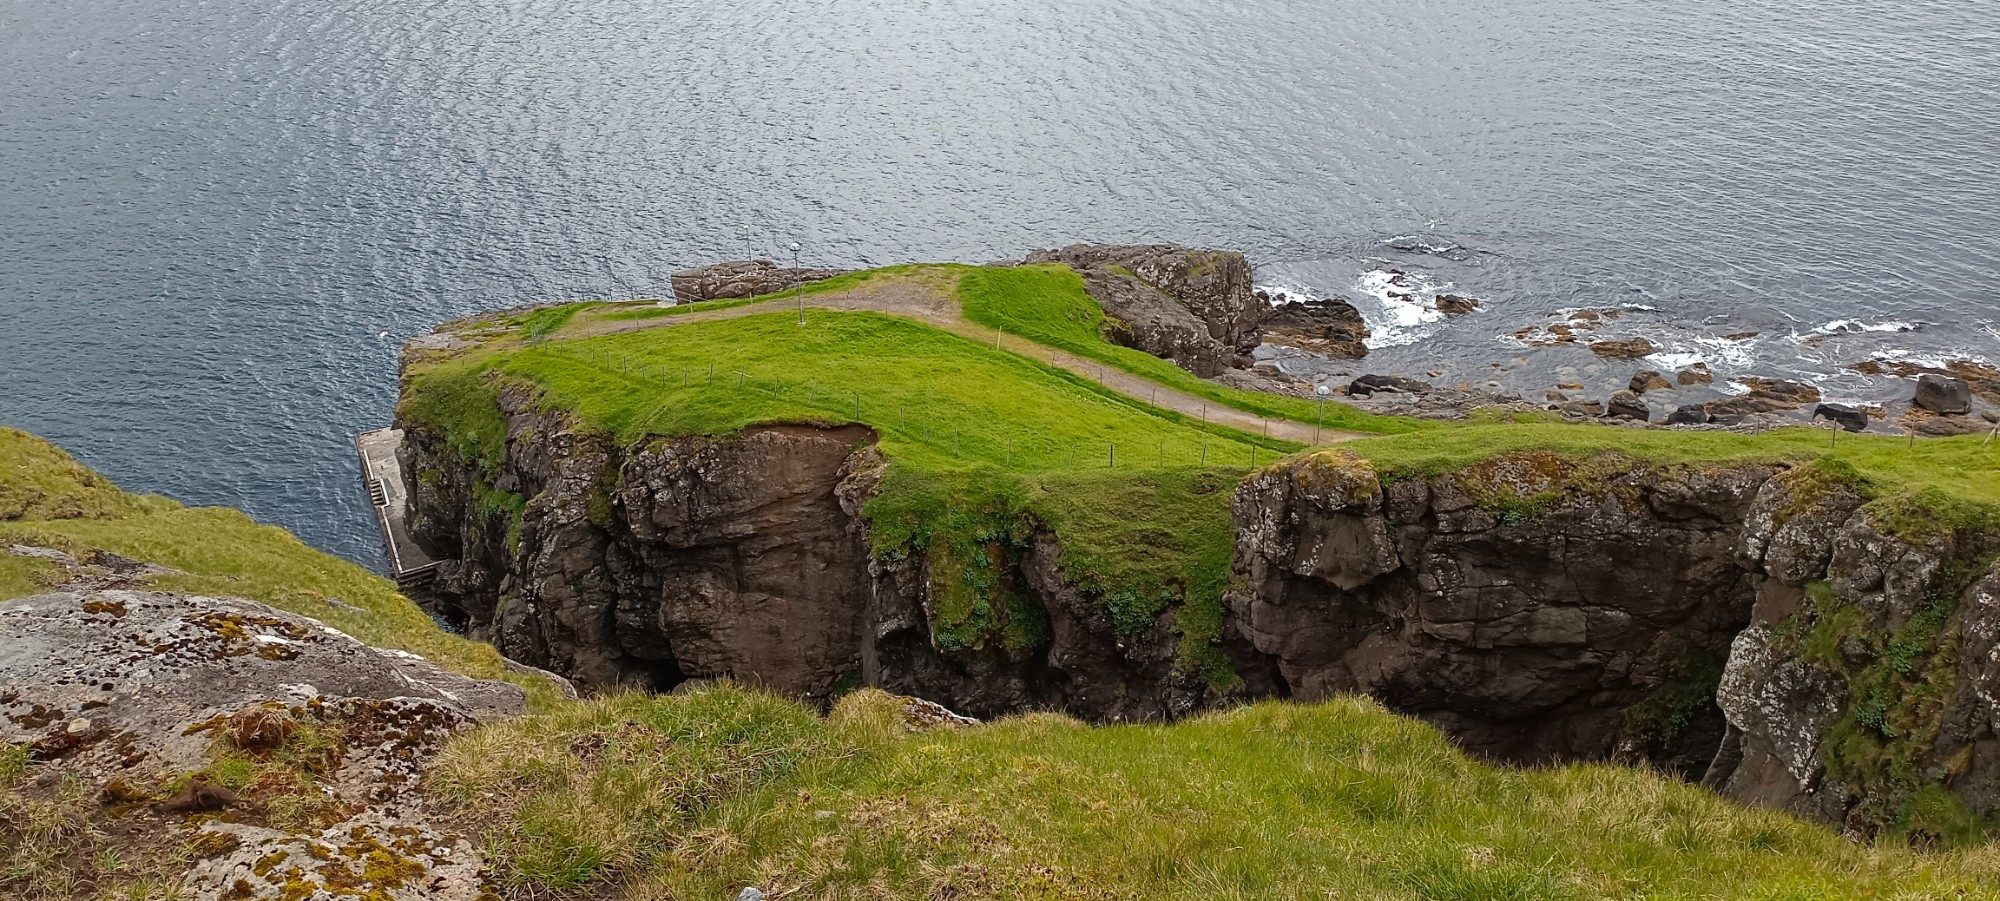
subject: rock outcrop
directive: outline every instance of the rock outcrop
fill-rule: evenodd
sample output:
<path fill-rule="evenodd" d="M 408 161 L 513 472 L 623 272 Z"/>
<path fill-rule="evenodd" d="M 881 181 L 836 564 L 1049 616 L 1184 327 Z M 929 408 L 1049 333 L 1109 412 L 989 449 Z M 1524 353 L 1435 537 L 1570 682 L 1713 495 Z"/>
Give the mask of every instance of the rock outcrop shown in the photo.
<path fill-rule="evenodd" d="M 844 274 L 848 270 L 803 268 L 781 268 L 769 259 L 720 263 L 674 273 L 669 280 L 677 302 L 688 303 L 712 300 L 757 297 L 784 291 L 804 283 L 818 281 Z"/>
<path fill-rule="evenodd" d="M 441 716 L 464 722 L 522 712 L 525 694 L 516 685 L 467 679 L 405 652 L 372 648 L 323 624 L 246 600 L 126 590 L 60 592 L 0 604 L 0 740 L 29 744 L 36 758 L 113 757 L 128 771 L 143 756 L 157 769 L 198 769 L 205 760 L 209 738 L 187 727 L 253 704 L 276 700 L 300 704 L 319 699 L 402 699 L 436 707 Z"/>
<path fill-rule="evenodd" d="M 1238 590 L 1228 596 L 1231 612 L 1254 647 L 1271 655 L 1296 696 L 1308 699 L 1358 691 L 1436 723 L 1477 753 L 1524 762 L 1604 758 L 1620 753 L 1704 766 L 1722 727 L 1712 702 L 1665 723 L 1631 721 L 1649 699 L 1722 657 L 1748 618 L 1754 597 L 1749 571 L 1733 562 L 1734 533 L 1767 470 L 1659 479 L 1541 453 L 1501 458 L 1456 474 L 1384 484 L 1365 461 L 1333 451 L 1253 475 L 1236 497 Z"/>
<path fill-rule="evenodd" d="M 1078 245 L 1032 252 L 1024 263 L 1064 263 L 1082 275 L 1088 291 L 1110 318 L 1108 339 L 1173 361 L 1197 375 L 1212 376 L 1243 363 L 1243 358 L 1260 342 L 1260 326 L 1270 314 L 1269 304 L 1253 295 L 1251 267 L 1242 253 L 1202 250 L 1170 245 Z"/>
<path fill-rule="evenodd" d="M 57 773 L 98 790 L 106 813 L 126 835 L 179 835 L 192 857 L 176 896 L 210 901 L 341 896 L 390 900 L 493 898 L 475 845 L 430 823 L 429 804 L 416 787 L 428 763 L 451 735 L 480 721 L 521 713 L 526 702 L 519 686 L 462 677 L 405 652 L 370 647 L 323 624 L 246 600 L 133 590 L 86 589 L 41 595 L 0 603 L 0 741 L 23 744 L 51 782 Z M 304 743 L 310 782 L 272 763 L 274 777 L 231 786 L 214 783 L 216 755 L 224 750 L 248 761 L 269 761 L 273 752 Z M 305 832 L 279 827 L 277 810 L 312 810 Z"/>
<path fill-rule="evenodd" d="M 1372 335 L 1362 316 L 1352 303 L 1342 298 L 1293 300 L 1276 306 L 1263 325 L 1262 342 L 1314 351 L 1344 359 L 1361 359 L 1369 353 L 1365 342 Z"/>
<path fill-rule="evenodd" d="M 886 468 L 869 431 L 859 427 L 772 426 L 748 429 L 738 438 L 659 439 L 619 448 L 515 392 L 502 392 L 508 448 L 499 472 L 488 475 L 461 460 L 442 437 L 407 421 L 402 468 L 411 481 L 411 532 L 444 561 L 427 606 L 511 657 L 570 677 L 586 690 L 629 684 L 663 691 L 689 679 L 731 677 L 823 703 L 859 683 L 933 700 L 978 717 L 1052 705 L 1092 719 L 1159 719 L 1188 713 L 1213 699 L 1209 685 L 1177 663 L 1171 611 L 1139 635 L 1114 625 L 1100 600 L 1070 580 L 1059 563 L 1062 546 L 1051 531 L 1029 521 L 1014 539 L 978 549 L 991 565 L 981 576 L 1011 587 L 1039 638 L 1022 646 L 953 632 L 935 586 L 965 577 L 967 563 L 920 547 L 875 554 L 864 510 Z M 496 491 L 526 498 L 518 520 L 480 498 Z"/>
<path fill-rule="evenodd" d="M 1662 467 L 1611 457 L 1578 460 L 1537 453 L 1506 455 L 1447 475 L 1386 481 L 1361 459 L 1329 450 L 1264 470 L 1247 481 L 1234 501 L 1239 544 L 1229 608 L 1238 628 L 1301 699 L 1358 691 L 1438 725 L 1476 752 L 1511 760 L 1650 759 L 1744 802 L 1775 806 L 1869 835 L 1886 828 L 1948 830 L 1957 810 L 1974 819 L 2000 812 L 2000 657 L 2000 535 L 1908 525 L 1905 514 L 1871 505 L 1838 471 L 1815 466 Z"/>

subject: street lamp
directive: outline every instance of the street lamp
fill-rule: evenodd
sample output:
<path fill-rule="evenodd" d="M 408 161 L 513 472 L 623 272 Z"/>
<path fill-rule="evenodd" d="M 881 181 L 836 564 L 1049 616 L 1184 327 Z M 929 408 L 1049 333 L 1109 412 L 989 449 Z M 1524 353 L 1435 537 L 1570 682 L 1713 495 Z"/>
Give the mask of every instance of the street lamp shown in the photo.
<path fill-rule="evenodd" d="M 1315 444 L 1320 443 L 1321 433 L 1323 429 L 1324 413 L 1324 406 L 1327 398 L 1331 393 L 1331 388 L 1324 384 L 1320 384 L 1315 391 L 1318 398 L 1318 421 L 1316 425 Z"/>
<path fill-rule="evenodd" d="M 798 325 L 801 327 L 805 326 L 803 296 L 804 280 L 800 279 L 797 286 L 798 308 Z M 794 279 L 799 279 L 799 255 L 801 248 L 801 244 L 795 241 L 790 244 L 789 248 L 794 257 L 793 275 Z"/>

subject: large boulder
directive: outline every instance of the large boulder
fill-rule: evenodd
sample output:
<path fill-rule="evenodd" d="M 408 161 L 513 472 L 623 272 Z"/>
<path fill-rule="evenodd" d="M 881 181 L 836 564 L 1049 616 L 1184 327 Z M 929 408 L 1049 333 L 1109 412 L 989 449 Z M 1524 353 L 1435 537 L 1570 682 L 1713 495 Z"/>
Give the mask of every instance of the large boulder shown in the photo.
<path fill-rule="evenodd" d="M 1866 430 L 1869 424 L 1869 418 L 1866 412 L 1856 407 L 1835 403 L 1821 403 L 1815 408 L 1813 416 L 1815 420 L 1825 418 L 1850 432 L 1861 432 Z"/>
<path fill-rule="evenodd" d="M 1642 370 L 1635 374 L 1628 387 L 1631 392 L 1642 393 L 1653 390 L 1667 390 L 1674 387 L 1661 372 L 1650 370 Z"/>
<path fill-rule="evenodd" d="M 1686 404 L 1675 409 L 1667 418 L 1667 423 L 1671 425 L 1702 425 L 1708 423 L 1710 418 L 1706 408 L 1700 404 Z"/>
<path fill-rule="evenodd" d="M 1913 402 L 1916 407 L 1935 413 L 1949 415 L 1963 415 L 1971 412 L 1971 387 L 1965 380 L 1927 373 L 1919 377 Z"/>
<path fill-rule="evenodd" d="M 1630 391 L 1621 391 L 1613 394 L 1607 406 L 1606 415 L 1611 418 L 1623 418 L 1635 420 L 1639 422 L 1649 422 L 1651 418 L 1651 410 L 1645 402 L 1637 393 Z"/>
<path fill-rule="evenodd" d="M 712 300 L 756 297 L 780 292 L 808 282 L 818 281 L 843 274 L 848 270 L 804 268 L 782 268 L 767 259 L 728 262 L 677 272 L 669 278 L 677 303 L 688 303 Z"/>
<path fill-rule="evenodd" d="M 1209 376 L 1236 365 L 1260 340 L 1260 326 L 1271 313 L 1269 304 L 1253 295 L 1251 267 L 1242 253 L 1202 250 L 1172 245 L 1078 245 L 1032 252 L 1024 263 L 1064 263 L 1083 276 L 1088 291 L 1114 321 L 1108 337 L 1122 344 L 1174 361 L 1198 375 Z"/>

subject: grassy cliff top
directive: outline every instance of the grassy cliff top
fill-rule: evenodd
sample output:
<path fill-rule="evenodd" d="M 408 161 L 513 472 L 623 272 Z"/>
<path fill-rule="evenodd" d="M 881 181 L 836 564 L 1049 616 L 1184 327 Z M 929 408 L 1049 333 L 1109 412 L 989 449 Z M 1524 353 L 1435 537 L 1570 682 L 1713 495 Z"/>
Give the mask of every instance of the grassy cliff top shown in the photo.
<path fill-rule="evenodd" d="M 859 423 L 872 428 L 894 467 L 868 512 L 878 551 L 919 550 L 944 543 L 969 554 L 974 536 L 1025 536 L 1024 517 L 1053 528 L 1064 543 L 1064 570 L 1105 598 L 1150 599 L 1115 612 L 1135 625 L 1178 603 L 1187 661 L 1212 671 L 1218 661 L 1200 624 L 1216 620 L 1234 544 L 1226 484 L 1319 436 L 1321 405 L 1305 399 L 1236 390 L 1209 383 L 1164 360 L 1105 340 L 1106 318 L 1075 272 L 1058 264 L 1006 267 L 907 265 L 844 275 L 777 296 L 669 307 L 589 302 L 479 317 L 447 326 L 458 346 L 409 354 L 399 419 L 434 430 L 494 485 L 506 445 L 497 396 L 511 385 L 623 446 L 654 436 L 729 434 L 751 425 L 776 422 Z M 2000 449 L 1973 438 L 1908 442 L 1801 428 L 1758 435 L 1653 430 L 1514 420 L 1448 424 L 1375 416 L 1327 402 L 1324 436 L 1369 459 L 1386 479 L 1436 474 L 1515 450 L 1622 456 L 1662 465 L 1829 461 L 1872 493 L 1899 504 L 1899 521 L 1991 525 L 2000 506 Z M 1001 636 L 974 617 L 954 625 L 953 611 L 989 609 L 1001 598 L 965 598 L 947 605 L 939 638 L 974 644 L 991 639 L 1032 643 L 1032 635 Z"/>
<path fill-rule="evenodd" d="M 1595 764 L 1524 770 L 1484 765 L 1461 754 L 1436 730 L 1356 698 L 1311 705 L 1268 702 L 1169 725 L 1094 727 L 1042 713 L 961 729 L 913 731 L 901 702 L 867 690 L 843 700 L 830 717 L 760 692 L 720 685 L 666 697 L 630 693 L 577 702 L 535 693 L 535 714 L 461 735 L 427 784 L 483 842 L 506 889 L 522 897 L 732 897 L 746 884 L 783 897 L 1550 899 L 1647 898 L 1970 898 L 2000 893 L 2000 851 L 1992 847 L 1929 853 L 1861 846 L 1780 814 L 1742 809 L 1700 790 L 1642 770 Z M 470 676 L 504 676 L 493 650 L 446 634 L 383 580 L 231 510 L 186 508 L 166 499 L 128 495 L 54 448 L 18 431 L 0 430 L 0 496 L 17 512 L 0 518 L 0 542 L 54 546 L 81 555 L 95 547 L 184 570 L 154 579 L 159 588 L 245 596 L 320 619 L 376 645 L 413 650 Z M 48 897 L 149 896 L 133 874 L 167 871 L 124 857 L 92 791 L 55 803 L 27 795 L 37 770 L 17 748 L 0 748 L 0 894 L 86 885 Z M 0 599 L 33 592 L 48 573 L 15 568 L 1 555 Z"/>

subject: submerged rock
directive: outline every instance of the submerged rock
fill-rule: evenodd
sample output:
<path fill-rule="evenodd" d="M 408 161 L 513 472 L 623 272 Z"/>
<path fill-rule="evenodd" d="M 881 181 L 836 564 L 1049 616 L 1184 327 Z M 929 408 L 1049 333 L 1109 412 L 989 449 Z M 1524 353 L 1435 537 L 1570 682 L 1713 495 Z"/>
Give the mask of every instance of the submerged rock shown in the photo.
<path fill-rule="evenodd" d="M 1749 390 L 1744 394 L 1709 402 L 1705 405 L 1711 417 L 1747 415 L 1791 411 L 1821 400 L 1821 392 L 1814 386 L 1794 381 L 1753 377 L 1740 380 Z"/>
<path fill-rule="evenodd" d="M 1347 392 L 1350 397 L 1365 397 L 1378 392 L 1397 392 L 1411 394 L 1428 394 L 1434 389 L 1429 382 L 1392 375 L 1370 374 L 1361 376 L 1350 383 Z"/>
<path fill-rule="evenodd" d="M 1682 370 L 1676 373 L 1675 378 L 1676 383 L 1681 386 L 1688 386 L 1713 383 L 1714 377 L 1712 372 L 1704 363 L 1697 363 L 1688 369 Z"/>
<path fill-rule="evenodd" d="M 1480 303 L 1477 299 L 1461 295 L 1441 294 L 1435 298 L 1435 305 L 1438 310 L 1450 316 L 1457 316 L 1469 314 L 1479 309 Z"/>
<path fill-rule="evenodd" d="M 1651 355 L 1657 352 L 1657 347 L 1644 337 L 1593 342 L 1588 345 L 1592 353 L 1610 359 L 1635 359 Z"/>

